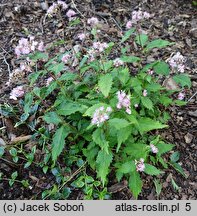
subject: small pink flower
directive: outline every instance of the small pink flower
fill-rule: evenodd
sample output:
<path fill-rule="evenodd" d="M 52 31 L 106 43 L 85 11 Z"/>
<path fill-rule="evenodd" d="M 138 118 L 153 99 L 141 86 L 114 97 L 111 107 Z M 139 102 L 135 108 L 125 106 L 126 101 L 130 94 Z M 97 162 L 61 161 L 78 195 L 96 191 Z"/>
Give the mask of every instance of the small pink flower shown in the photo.
<path fill-rule="evenodd" d="M 38 45 L 38 50 L 42 52 L 45 50 L 44 43 L 42 40 Z"/>
<path fill-rule="evenodd" d="M 138 161 L 136 161 L 136 171 L 139 172 L 143 172 L 145 169 L 144 159 L 142 158 Z"/>
<path fill-rule="evenodd" d="M 17 98 L 19 98 L 23 97 L 24 93 L 24 91 L 23 86 L 19 86 L 14 88 L 13 88 L 10 94 L 10 99 L 17 100 Z"/>
<path fill-rule="evenodd" d="M 51 15 L 57 12 L 58 5 L 55 3 L 54 3 L 48 8 L 47 13 L 48 16 L 53 16 Z"/>
<path fill-rule="evenodd" d="M 118 91 L 117 94 L 118 102 L 116 106 L 118 109 L 125 108 L 127 113 L 130 114 L 131 114 L 130 102 L 130 98 L 129 95 L 125 95 L 127 94 L 123 91 Z"/>
<path fill-rule="evenodd" d="M 62 60 L 62 63 L 63 61 L 66 65 L 68 63 L 71 58 L 70 54 L 67 54 L 63 55 L 63 56 L 61 60 Z"/>
<path fill-rule="evenodd" d="M 93 125 L 97 125 L 98 126 L 102 123 L 108 120 L 109 119 L 109 115 L 111 111 L 112 113 L 112 109 L 111 107 L 107 107 L 107 109 L 105 109 L 102 105 L 100 108 L 96 109 L 93 115 L 91 122 Z"/>
<path fill-rule="evenodd" d="M 134 107 L 137 108 L 140 106 L 138 104 L 134 104 Z"/>
<path fill-rule="evenodd" d="M 126 24 L 126 28 L 129 29 L 132 27 L 132 21 L 128 21 Z"/>
<path fill-rule="evenodd" d="M 46 82 L 46 86 L 50 86 L 49 85 L 54 79 L 52 77 L 48 77 L 50 78 L 47 78 Z"/>
<path fill-rule="evenodd" d="M 80 33 L 79 35 L 78 33 L 78 38 L 82 41 L 86 38 L 86 34 L 84 33 Z"/>
<path fill-rule="evenodd" d="M 150 75 L 152 75 L 154 73 L 153 70 L 149 70 L 146 72 Z"/>
<path fill-rule="evenodd" d="M 87 22 L 89 24 L 93 26 L 98 24 L 99 22 L 97 18 L 96 17 L 92 17 L 88 19 Z"/>
<path fill-rule="evenodd" d="M 62 7 L 65 11 L 68 7 L 68 5 L 63 1 L 59 0 L 58 2 L 57 0 L 57 4 L 62 6 Z"/>
<path fill-rule="evenodd" d="M 143 96 L 146 97 L 148 93 L 147 94 L 147 90 L 144 90 L 143 92 Z"/>
<path fill-rule="evenodd" d="M 185 96 L 185 94 L 181 92 L 178 94 L 178 99 L 181 100 L 183 100 Z"/>
<path fill-rule="evenodd" d="M 70 18 L 71 18 L 76 15 L 76 12 L 73 10 L 71 9 L 70 8 L 66 14 L 67 17 Z"/>
<path fill-rule="evenodd" d="M 151 144 L 150 145 L 151 151 L 156 154 L 157 152 L 158 154 L 158 149 L 155 145 Z"/>
<path fill-rule="evenodd" d="M 120 58 L 116 58 L 113 62 L 115 67 L 118 67 L 123 65 L 124 63 Z"/>

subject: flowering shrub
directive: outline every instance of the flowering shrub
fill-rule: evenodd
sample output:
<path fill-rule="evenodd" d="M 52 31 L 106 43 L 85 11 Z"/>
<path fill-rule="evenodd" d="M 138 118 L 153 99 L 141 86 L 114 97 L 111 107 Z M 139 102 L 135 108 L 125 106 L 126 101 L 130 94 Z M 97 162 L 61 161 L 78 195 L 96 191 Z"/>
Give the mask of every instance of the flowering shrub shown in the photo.
<path fill-rule="evenodd" d="M 119 43 L 115 44 L 111 42 L 100 42 L 97 33 L 97 27 L 99 20 L 95 17 L 88 19 L 87 24 L 93 28 L 92 33 L 94 37 L 91 47 L 84 47 L 76 53 L 71 50 L 50 57 L 48 48 L 44 52 L 43 46 L 28 39 L 21 39 L 16 49 L 17 57 L 23 55 L 25 62 L 27 57 L 33 62 L 29 77 L 30 87 L 24 98 L 24 112 L 18 125 L 25 122 L 33 111 L 39 109 L 39 122 L 41 117 L 45 123 L 41 126 L 35 122 L 31 127 L 36 129 L 34 136 L 40 139 L 40 143 L 44 146 L 46 159 L 41 165 L 45 173 L 50 168 L 54 171 L 54 167 L 60 155 L 64 158 L 65 163 L 75 164 L 78 160 L 82 160 L 82 166 L 85 166 L 85 161 L 97 174 L 97 178 L 101 180 L 103 187 L 108 183 L 108 174 L 113 171 L 118 181 L 124 178 L 128 179 L 129 187 L 136 199 L 142 190 L 143 182 L 141 173 L 154 176 L 161 175 L 170 164 L 178 171 L 184 173 L 177 161 L 168 162 L 164 156 L 167 152 L 171 151 L 174 145 L 166 143 L 162 138 L 154 133 L 156 130 L 168 127 L 165 108 L 170 105 L 180 105 L 185 104 L 184 100 L 183 88 L 191 85 L 190 80 L 184 72 L 185 59 L 179 52 L 165 61 L 158 60 L 148 64 L 144 64 L 149 53 L 155 48 L 163 48 L 172 44 L 168 41 L 159 39 L 149 41 L 148 36 L 137 29 L 140 28 L 139 23 L 144 19 L 149 19 L 151 15 L 140 10 L 132 12 L 132 18 L 126 25 L 127 30 Z M 161 77 L 175 74 L 173 78 L 181 87 L 178 99 L 173 100 L 173 95 L 177 91 L 168 91 L 161 83 Z M 139 49 L 139 57 L 130 55 L 125 48 L 125 43 L 129 40 L 135 41 Z M 22 97 L 25 92 L 20 85 L 12 90 L 10 97 L 15 100 Z M 59 1 L 51 6 L 47 13 L 52 15 L 60 4 L 66 11 L 68 6 Z M 45 86 L 38 86 L 38 80 L 45 76 Z M 69 18 L 75 17 L 75 12 L 70 10 L 66 12 Z M 81 40 L 86 40 L 87 34 L 82 33 L 77 37 Z M 40 70 L 35 70 L 39 62 L 42 62 Z M 121 49 L 119 53 L 115 52 L 118 48 L 121 43 Z M 65 178 L 61 178 L 60 182 L 64 185 Z M 135 24 L 136 28 L 130 28 Z M 133 64 L 137 65 L 137 71 Z M 78 64 L 73 64 L 74 60 Z M 83 180 L 80 184 L 84 185 Z M 51 166 L 50 157 L 52 162 Z"/>

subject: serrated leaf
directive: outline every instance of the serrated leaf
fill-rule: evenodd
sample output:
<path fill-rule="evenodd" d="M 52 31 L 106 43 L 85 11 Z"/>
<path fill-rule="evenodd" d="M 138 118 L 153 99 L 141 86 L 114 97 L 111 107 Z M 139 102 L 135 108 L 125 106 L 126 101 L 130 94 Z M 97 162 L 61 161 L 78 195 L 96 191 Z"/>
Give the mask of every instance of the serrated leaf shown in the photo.
<path fill-rule="evenodd" d="M 137 199 L 142 189 L 142 185 L 143 185 L 142 181 L 140 177 L 140 174 L 136 171 L 135 171 L 131 173 L 129 180 L 129 187 L 131 190 L 133 194 L 133 196 Z"/>
<path fill-rule="evenodd" d="M 102 150 L 106 151 L 107 155 L 109 153 L 108 149 L 109 143 L 108 145 L 108 141 L 106 141 L 104 132 L 102 128 L 98 128 L 93 132 L 92 137 L 93 141 L 100 146 Z"/>
<path fill-rule="evenodd" d="M 58 124 L 62 122 L 61 118 L 58 116 L 56 112 L 50 112 L 46 113 L 43 117 L 43 120 L 47 122 L 48 124 L 52 123 L 53 124 Z"/>
<path fill-rule="evenodd" d="M 129 143 L 128 146 L 123 149 L 123 152 L 128 155 L 132 157 L 134 159 L 140 160 L 138 159 L 143 158 L 145 159 L 147 157 L 148 153 L 147 149 L 147 145 L 140 143 Z"/>
<path fill-rule="evenodd" d="M 140 61 L 140 58 L 135 56 L 123 56 L 120 58 L 123 62 L 128 63 L 134 63 Z"/>
<path fill-rule="evenodd" d="M 128 161 L 122 164 L 121 165 L 118 170 L 118 172 L 122 172 L 120 173 L 125 174 L 130 173 L 135 171 L 136 167 L 135 163 L 132 161 Z"/>
<path fill-rule="evenodd" d="M 188 75 L 186 74 L 177 74 L 179 75 L 175 75 L 173 78 L 173 79 L 176 83 L 181 85 L 181 87 L 189 86 L 187 87 L 191 88 L 191 81 Z"/>
<path fill-rule="evenodd" d="M 132 28 L 127 31 L 125 33 L 121 40 L 121 44 L 122 43 L 129 39 L 132 34 L 135 30 L 135 28 Z"/>
<path fill-rule="evenodd" d="M 121 146 L 121 144 L 127 140 L 131 134 L 131 132 L 132 128 L 129 126 L 126 127 L 121 129 L 120 129 L 117 134 L 118 145 L 117 146 L 116 152 L 118 152 Z"/>
<path fill-rule="evenodd" d="M 147 97 L 141 97 L 141 101 L 142 103 L 147 109 L 152 110 L 153 110 L 153 104 L 151 100 Z"/>
<path fill-rule="evenodd" d="M 98 177 L 102 179 L 101 180 L 103 184 L 103 187 L 106 181 L 106 176 L 107 176 L 109 172 L 109 168 L 113 158 L 113 156 L 111 152 L 110 151 L 108 155 L 105 150 L 100 150 L 97 157 L 96 161 L 96 165 L 97 173 Z"/>
<path fill-rule="evenodd" d="M 122 84 L 125 85 L 129 79 L 130 75 L 129 73 L 129 69 L 127 68 L 125 68 L 119 71 L 118 72 L 118 77 Z"/>
<path fill-rule="evenodd" d="M 104 103 L 99 103 L 95 104 L 87 109 L 83 115 L 84 116 L 88 116 L 92 117 L 92 116 L 94 113 L 96 109 L 99 109 L 97 108 L 104 106 L 102 107 L 106 108 L 110 105 L 108 105 Z"/>
<path fill-rule="evenodd" d="M 173 166 L 176 171 L 180 173 L 183 177 L 187 178 L 187 177 L 183 169 L 180 164 L 174 162 L 170 162 L 170 165 Z"/>
<path fill-rule="evenodd" d="M 169 75 L 170 71 L 169 65 L 165 62 L 163 61 L 158 62 L 155 66 L 154 64 L 153 70 L 154 68 L 155 73 L 162 75 L 167 75 L 165 76 Z"/>
<path fill-rule="evenodd" d="M 158 197 L 160 194 L 162 189 L 162 185 L 158 179 L 154 179 L 153 181 L 154 183 L 157 195 Z"/>
<path fill-rule="evenodd" d="M 99 150 L 99 146 L 96 146 L 96 144 L 92 142 L 93 143 L 90 143 L 87 148 L 88 149 L 83 149 L 83 153 L 85 156 L 89 164 L 92 169 L 95 169 L 96 163 L 96 156 L 97 156 L 100 149 Z"/>
<path fill-rule="evenodd" d="M 53 74 L 57 74 L 56 75 L 64 69 L 64 64 L 62 61 L 61 63 L 57 63 L 49 66 L 48 69 L 49 70 L 55 73 Z"/>
<path fill-rule="evenodd" d="M 57 114 L 66 116 L 72 114 L 76 112 L 80 112 L 83 113 L 87 108 L 87 106 L 80 104 L 76 102 L 66 101 L 68 102 L 64 102 L 60 104 L 61 105 L 57 107 Z"/>
<path fill-rule="evenodd" d="M 41 59 L 48 60 L 48 54 L 43 52 L 36 52 L 36 53 L 29 56 L 31 60 L 36 60 L 34 61 Z"/>
<path fill-rule="evenodd" d="M 60 81 L 68 81 L 72 80 L 72 81 L 76 79 L 77 78 L 77 74 L 71 73 L 67 73 L 63 74 L 60 78 L 57 79 Z"/>
<path fill-rule="evenodd" d="M 114 118 L 112 119 L 111 119 L 108 121 L 110 126 L 111 127 L 116 128 L 114 129 L 119 130 L 128 126 L 129 126 L 130 123 L 126 120 L 124 119 Z"/>
<path fill-rule="evenodd" d="M 171 105 L 173 101 L 172 100 L 172 99 L 164 95 L 161 95 L 160 98 L 160 103 L 164 105 L 166 107 L 170 105 L 170 103 Z"/>
<path fill-rule="evenodd" d="M 164 173 L 152 165 L 148 164 L 145 163 L 145 168 L 144 172 L 149 175 L 158 175 L 162 173 Z"/>
<path fill-rule="evenodd" d="M 148 40 L 148 36 L 145 34 L 140 34 L 136 36 L 135 39 L 136 43 L 141 46 L 144 47 L 145 43 L 146 44 Z"/>
<path fill-rule="evenodd" d="M 52 157 L 53 161 L 56 161 L 58 156 L 60 155 L 65 145 L 65 139 L 71 131 L 69 127 L 67 126 L 61 126 L 55 133 L 53 137 L 52 144 Z"/>
<path fill-rule="evenodd" d="M 159 142 L 157 145 L 158 151 L 158 153 L 156 154 L 161 155 L 168 152 L 172 150 L 174 146 L 173 144 L 167 144 L 163 142 Z"/>
<path fill-rule="evenodd" d="M 173 44 L 175 43 L 168 42 L 170 41 L 159 39 L 155 39 L 157 40 L 154 40 L 148 43 L 146 47 L 146 50 L 149 50 L 155 48 L 162 48 Z"/>
<path fill-rule="evenodd" d="M 171 162 L 177 162 L 179 160 L 180 156 L 180 152 L 177 151 L 173 153 L 170 157 Z"/>
<path fill-rule="evenodd" d="M 110 74 L 104 74 L 106 75 L 102 75 L 99 80 L 98 85 L 100 90 L 105 97 L 108 97 L 110 91 L 112 86 L 112 80 L 113 82 L 112 75 Z"/>
<path fill-rule="evenodd" d="M 138 128 L 141 134 L 142 133 L 147 132 L 152 130 L 165 128 L 169 126 L 164 124 L 163 124 L 158 121 L 153 120 L 149 118 L 143 117 L 139 119 L 138 122 Z"/>

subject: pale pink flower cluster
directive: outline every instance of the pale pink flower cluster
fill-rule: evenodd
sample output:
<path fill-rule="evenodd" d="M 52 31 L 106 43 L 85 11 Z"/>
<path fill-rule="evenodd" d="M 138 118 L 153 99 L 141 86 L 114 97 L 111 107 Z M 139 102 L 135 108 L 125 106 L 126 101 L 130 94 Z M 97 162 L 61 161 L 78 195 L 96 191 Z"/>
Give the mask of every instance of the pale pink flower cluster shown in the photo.
<path fill-rule="evenodd" d="M 180 52 L 177 52 L 174 56 L 168 59 L 167 62 L 169 62 L 170 65 L 173 71 L 177 71 L 183 73 L 185 69 L 185 64 L 184 66 L 186 59 L 182 54 L 181 56 Z"/>
<path fill-rule="evenodd" d="M 96 109 L 93 115 L 91 123 L 94 125 L 100 126 L 99 125 L 102 123 L 108 120 L 109 119 L 109 115 L 112 111 L 112 108 L 111 107 L 107 107 L 106 110 L 102 105 L 100 108 Z"/>
<path fill-rule="evenodd" d="M 65 10 L 68 8 L 68 5 L 64 2 L 60 0 L 61 1 L 57 1 L 57 3 L 54 3 L 48 8 L 47 13 L 48 16 L 51 16 L 56 13 L 60 5 L 61 7 L 62 5 L 62 9 Z"/>
<path fill-rule="evenodd" d="M 44 44 L 42 40 L 40 43 L 34 40 L 35 38 L 32 36 L 30 36 L 29 39 L 25 38 L 21 38 L 19 41 L 19 44 L 16 46 L 15 51 L 15 55 L 16 53 L 17 57 L 20 57 L 22 55 L 28 54 L 35 51 L 35 50 L 44 51 L 45 47 L 44 48 Z"/>
<path fill-rule="evenodd" d="M 183 100 L 185 96 L 185 94 L 181 92 L 178 94 L 178 99 L 181 100 Z"/>
<path fill-rule="evenodd" d="M 93 46 L 94 49 L 100 51 L 98 52 L 103 52 L 107 47 L 108 49 L 108 44 L 104 42 L 104 43 L 99 42 L 95 42 L 94 41 Z"/>
<path fill-rule="evenodd" d="M 116 58 L 113 62 L 114 66 L 117 67 L 121 66 L 125 63 L 119 58 Z"/>
<path fill-rule="evenodd" d="M 133 11 L 132 14 L 132 20 L 129 20 L 126 24 L 126 28 L 129 29 L 131 28 L 133 24 L 135 24 L 140 21 L 144 19 L 149 19 L 151 17 L 150 13 L 141 11 L 141 9 L 137 10 L 139 11 Z"/>
<path fill-rule="evenodd" d="M 150 143 L 150 148 L 152 152 L 156 154 L 157 152 L 158 154 L 158 149 L 155 145 L 151 144 Z"/>
<path fill-rule="evenodd" d="M 96 17 L 92 17 L 88 19 L 87 22 L 89 25 L 96 26 L 99 22 L 99 21 Z"/>
<path fill-rule="evenodd" d="M 63 55 L 61 60 L 63 61 L 61 62 L 65 62 L 63 63 L 68 64 L 71 59 L 71 55 L 70 54 L 66 54 L 64 55 Z"/>
<path fill-rule="evenodd" d="M 123 91 L 118 91 L 117 94 L 118 100 L 117 107 L 118 109 L 125 108 L 127 113 L 130 114 L 131 114 L 130 102 L 130 98 L 129 95 L 125 95 L 127 94 Z"/>
<path fill-rule="evenodd" d="M 87 51 L 88 53 L 88 55 L 87 55 L 89 59 L 89 61 L 94 61 L 96 56 L 98 55 L 102 52 L 107 48 L 108 48 L 108 44 L 104 42 L 105 43 L 98 42 L 94 42 L 93 45 L 93 49 L 91 49 Z"/>
<path fill-rule="evenodd" d="M 79 33 L 77 37 L 82 41 L 86 38 L 86 34 L 84 33 L 80 33 L 80 35 Z"/>
<path fill-rule="evenodd" d="M 143 96 L 146 97 L 148 93 L 146 89 L 144 90 L 143 91 Z"/>
<path fill-rule="evenodd" d="M 52 81 L 54 80 L 53 77 L 48 77 L 50 78 L 47 78 L 46 82 L 46 86 L 49 86 Z"/>
<path fill-rule="evenodd" d="M 135 162 L 136 166 L 136 171 L 139 172 L 143 172 L 145 169 L 144 159 L 142 158 L 140 158 L 140 160 Z"/>
<path fill-rule="evenodd" d="M 154 71 L 149 69 L 147 72 L 147 74 L 152 75 L 153 75 Z"/>
<path fill-rule="evenodd" d="M 20 86 L 13 88 L 10 94 L 10 99 L 17 100 L 17 98 L 19 98 L 23 97 L 24 93 L 25 93 L 23 87 L 24 86 Z"/>
<path fill-rule="evenodd" d="M 69 9 L 66 14 L 66 16 L 70 19 L 68 20 L 72 20 L 76 14 L 76 12 L 74 10 L 70 9 Z"/>

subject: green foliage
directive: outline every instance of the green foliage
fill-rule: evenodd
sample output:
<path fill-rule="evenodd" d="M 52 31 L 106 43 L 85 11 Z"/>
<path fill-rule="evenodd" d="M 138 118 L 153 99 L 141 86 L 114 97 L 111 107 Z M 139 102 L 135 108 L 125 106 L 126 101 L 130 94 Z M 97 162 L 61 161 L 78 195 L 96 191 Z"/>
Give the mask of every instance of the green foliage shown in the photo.
<path fill-rule="evenodd" d="M 27 125 L 32 132 L 37 144 L 28 150 L 21 145 L 5 147 L 0 147 L 0 157 L 4 157 L 6 150 L 11 156 L 14 163 L 18 163 L 19 159 L 23 158 L 25 169 L 33 165 L 40 167 L 45 174 L 51 172 L 56 182 L 51 187 L 42 192 L 42 199 L 67 199 L 75 188 L 83 191 L 85 199 L 107 199 L 111 196 L 107 191 L 108 177 L 110 173 L 119 181 L 123 178 L 128 180 L 133 196 L 137 199 L 142 190 L 143 184 L 143 176 L 137 168 L 138 161 L 144 161 L 145 168 L 142 172 L 148 175 L 156 176 L 162 174 L 169 165 L 186 177 L 184 171 L 178 162 L 180 156 L 178 152 L 171 154 L 169 162 L 163 155 L 173 150 L 174 145 L 166 143 L 154 133 L 158 130 L 168 127 L 167 122 L 169 118 L 166 108 L 170 105 L 184 105 L 185 101 L 173 100 L 172 93 L 162 86 L 161 81 L 170 74 L 170 69 L 168 64 L 158 56 L 159 60 L 146 64 L 149 51 L 155 48 L 163 48 L 174 44 L 168 41 L 160 39 L 150 41 L 147 34 L 138 34 L 134 27 L 124 33 L 120 43 L 109 42 L 107 48 L 101 52 L 96 52 L 93 59 L 88 58 L 92 47 L 84 47 L 75 53 L 73 50 L 67 51 L 72 57 L 70 63 L 65 64 L 61 61 L 62 53 L 54 53 L 54 48 L 66 43 L 64 40 L 56 41 L 45 53 L 35 52 L 29 56 L 34 63 L 34 72 L 29 75 L 30 90 L 20 102 L 20 111 L 19 122 L 14 126 Z M 182 88 L 191 86 L 191 82 L 187 74 L 176 74 L 173 78 Z M 14 172 L 9 180 L 10 187 L 16 182 L 20 182 L 25 188 L 30 184 L 24 178 L 22 181 L 18 180 L 18 173 Z M 3 116 L 16 116 L 14 108 L 5 105 L 0 111 Z M 162 188 L 161 184 L 158 180 L 153 179 L 158 197 Z M 100 38 L 96 27 L 90 31 L 95 42 Z M 131 49 L 131 39 L 137 44 L 136 48 L 139 52 L 135 57 Z M 48 86 L 43 86 L 45 77 L 53 77 L 52 81 Z M 74 26 L 80 23 L 79 18 L 69 22 L 69 26 Z M 42 152 L 43 156 L 38 164 L 36 155 L 37 151 Z M 120 61 L 120 65 L 115 65 L 113 59 L 115 55 Z M 157 153 L 152 153 L 150 143 L 158 149 Z M 92 172 L 92 176 L 86 175 L 86 168 Z M 122 99 L 118 98 L 118 92 L 124 95 Z M 147 90 L 147 97 L 142 94 L 143 90 Z M 173 188 L 178 188 L 172 178 Z M 149 73 L 153 69 L 153 74 Z"/>

